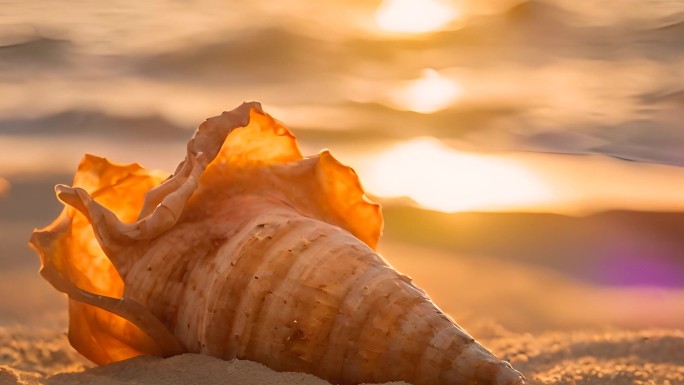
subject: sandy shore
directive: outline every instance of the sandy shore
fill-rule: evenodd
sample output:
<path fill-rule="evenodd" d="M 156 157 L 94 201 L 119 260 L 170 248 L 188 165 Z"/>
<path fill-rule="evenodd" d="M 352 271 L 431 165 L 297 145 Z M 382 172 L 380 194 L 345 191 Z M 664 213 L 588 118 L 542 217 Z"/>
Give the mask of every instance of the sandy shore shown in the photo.
<path fill-rule="evenodd" d="M 206 385 L 222 384 L 249 385 L 254 384 L 323 385 L 328 383 L 313 376 L 299 373 L 277 373 L 259 364 L 248 361 L 228 362 L 202 355 L 187 354 L 166 359 L 144 356 L 102 367 L 94 367 L 71 349 L 62 332 L 48 329 L 29 329 L 16 327 L 0 329 L 0 384 L 84 385 L 88 384 L 119 385 L 195 384 Z M 684 384 L 684 335 L 682 331 L 667 330 L 615 331 L 593 332 L 587 331 L 546 333 L 539 335 L 507 333 L 497 338 L 482 341 L 501 356 L 508 359 L 531 379 L 543 384 Z"/>

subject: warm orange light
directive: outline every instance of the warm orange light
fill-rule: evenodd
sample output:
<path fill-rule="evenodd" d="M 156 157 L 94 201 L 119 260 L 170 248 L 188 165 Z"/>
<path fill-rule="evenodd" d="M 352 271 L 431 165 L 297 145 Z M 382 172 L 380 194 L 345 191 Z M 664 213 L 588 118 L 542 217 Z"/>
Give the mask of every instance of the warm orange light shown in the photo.
<path fill-rule="evenodd" d="M 430 113 L 438 111 L 447 107 L 456 100 L 462 97 L 464 91 L 461 85 L 454 79 L 443 76 L 433 69 L 424 69 L 422 77 L 411 82 L 406 86 L 398 90 L 392 98 L 394 103 L 401 108 L 422 113 Z"/>
<path fill-rule="evenodd" d="M 10 184 L 4 179 L 0 177 L 0 198 L 7 194 L 10 188 Z"/>
<path fill-rule="evenodd" d="M 387 31 L 405 33 L 423 33 L 438 30 L 452 20 L 457 16 L 457 11 L 453 8 L 435 0 L 384 0 L 378 8 L 375 17 L 377 24 L 383 29 Z"/>
<path fill-rule="evenodd" d="M 548 200 L 549 192 L 547 186 L 529 170 L 514 162 L 481 155 L 463 153 L 450 148 L 434 138 L 418 138 L 391 148 L 374 157 L 370 157 L 366 166 L 357 168 L 366 188 L 373 194 L 383 197 L 396 197 L 407 196 L 425 208 L 449 212 L 472 210 L 508 210 L 532 206 L 538 202 Z"/>

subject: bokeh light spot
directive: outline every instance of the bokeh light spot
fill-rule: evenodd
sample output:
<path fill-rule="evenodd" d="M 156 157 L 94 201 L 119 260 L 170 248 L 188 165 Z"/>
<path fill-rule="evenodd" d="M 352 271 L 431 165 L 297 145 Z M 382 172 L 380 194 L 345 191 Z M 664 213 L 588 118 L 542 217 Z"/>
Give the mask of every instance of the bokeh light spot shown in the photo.
<path fill-rule="evenodd" d="M 447 212 L 475 210 L 493 210 L 522 208 L 549 199 L 549 188 L 523 165 L 489 156 L 459 152 L 445 145 L 435 138 L 417 138 L 408 142 L 397 145 L 369 159 L 368 167 L 360 168 L 360 175 L 369 193 L 383 197 L 408 197 L 425 208 Z"/>
<path fill-rule="evenodd" d="M 421 77 L 411 82 L 406 86 L 398 90 L 392 97 L 394 102 L 404 109 L 422 113 L 432 113 L 446 108 L 456 100 L 463 96 L 464 91 L 461 85 L 454 79 L 443 76 L 433 69 L 424 69 Z"/>
<path fill-rule="evenodd" d="M 457 13 L 455 9 L 437 1 L 433 0 L 386 0 L 381 3 L 376 12 L 375 17 L 378 26 L 387 31 L 403 33 L 424 33 L 438 30 L 456 17 Z"/>

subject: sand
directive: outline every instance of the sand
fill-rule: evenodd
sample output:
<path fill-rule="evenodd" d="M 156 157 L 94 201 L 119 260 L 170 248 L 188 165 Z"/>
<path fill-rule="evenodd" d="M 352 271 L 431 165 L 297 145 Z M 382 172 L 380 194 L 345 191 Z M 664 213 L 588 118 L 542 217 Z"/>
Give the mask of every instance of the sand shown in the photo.
<path fill-rule="evenodd" d="M 63 332 L 46 329 L 37 330 L 16 327 L 0 329 L 0 384 L 84 385 L 88 384 L 119 385 L 127 384 L 150 385 L 164 384 L 235 385 L 267 384 L 308 385 L 323 385 L 328 383 L 311 375 L 296 373 L 277 373 L 257 363 L 238 360 L 231 362 L 196 354 L 186 354 L 165 359 L 143 356 L 101 367 L 94 367 L 71 349 Z M 557 332 L 538 335 L 509 333 L 496 339 L 483 341 L 496 352 L 510 361 L 530 378 L 541 384 L 684 384 L 684 335 L 683 331 L 667 330 L 621 331 L 615 330 L 607 332 Z"/>
<path fill-rule="evenodd" d="M 149 356 L 142 356 L 101 367 L 95 367 L 81 357 L 70 348 L 63 333 L 48 329 L 36 330 L 29 330 L 21 328 L 4 328 L 1 340 L 3 347 L 0 364 L 0 384 L 40 384 L 59 385 L 82 384 L 106 384 L 110 385 L 129 384 L 149 385 L 156 384 L 250 385 L 263 384 L 294 384 L 321 385 L 329 383 L 311 375 L 300 373 L 277 373 L 258 363 L 237 360 L 230 362 L 207 356 L 195 354 L 186 354 L 165 359 Z"/>

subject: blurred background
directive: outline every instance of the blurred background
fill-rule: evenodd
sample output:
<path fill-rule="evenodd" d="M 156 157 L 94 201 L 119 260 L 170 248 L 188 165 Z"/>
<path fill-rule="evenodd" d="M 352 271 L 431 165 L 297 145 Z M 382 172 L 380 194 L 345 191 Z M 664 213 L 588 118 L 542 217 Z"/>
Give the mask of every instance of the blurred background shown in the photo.
<path fill-rule="evenodd" d="M 673 0 L 571 0 L 294 0 L 267 2 L 197 0 L 109 1 L 0 1 L 0 322 L 28 323 L 65 322 L 64 299 L 38 277 L 39 259 L 26 245 L 33 228 L 46 226 L 62 209 L 53 192 L 54 183 L 69 183 L 83 153 L 93 153 L 121 163 L 138 162 L 147 167 L 172 171 L 185 154 L 185 143 L 201 121 L 254 99 L 295 132 L 306 155 L 328 147 L 339 160 L 354 167 L 371 197 L 383 204 L 386 221 L 381 251 L 388 260 L 423 286 L 447 312 L 467 327 L 498 324 L 516 332 L 536 332 L 550 329 L 676 327 L 684 325 L 684 109 L 684 2 Z"/>

